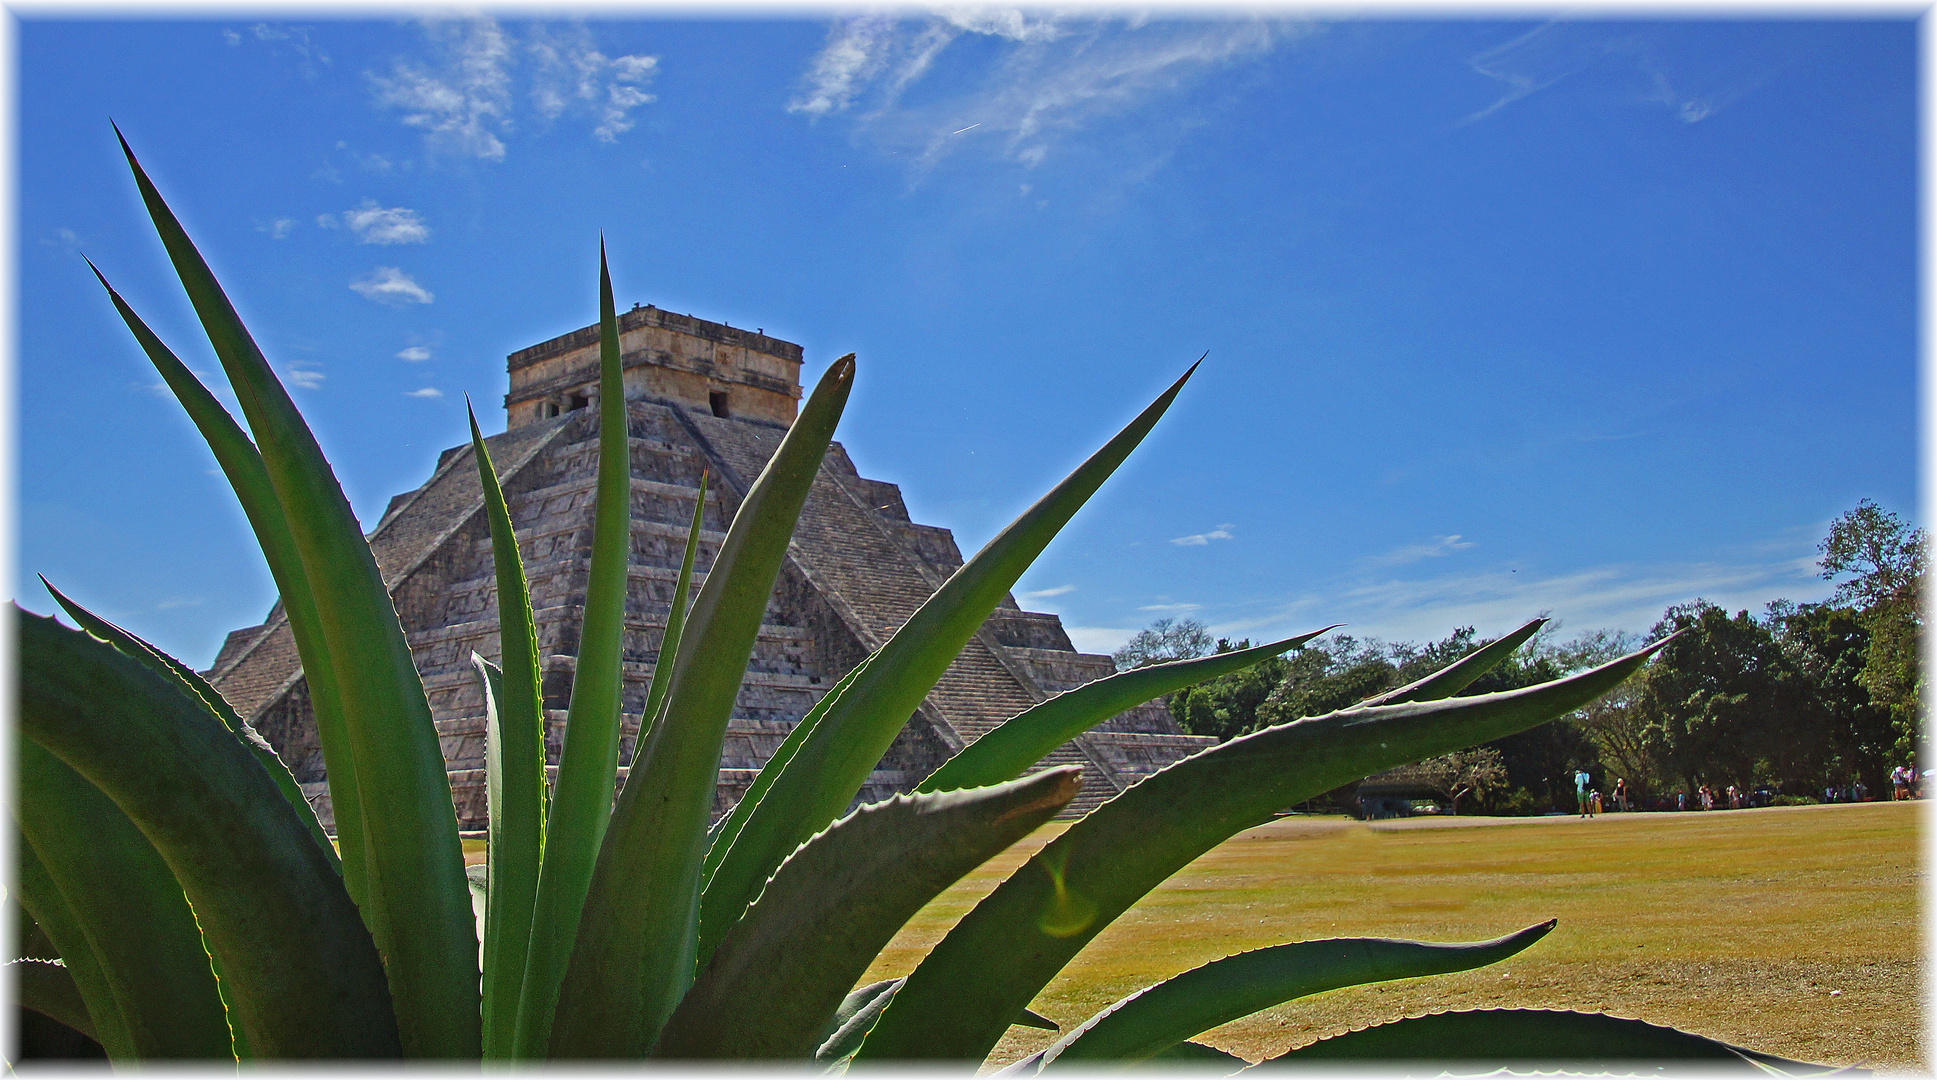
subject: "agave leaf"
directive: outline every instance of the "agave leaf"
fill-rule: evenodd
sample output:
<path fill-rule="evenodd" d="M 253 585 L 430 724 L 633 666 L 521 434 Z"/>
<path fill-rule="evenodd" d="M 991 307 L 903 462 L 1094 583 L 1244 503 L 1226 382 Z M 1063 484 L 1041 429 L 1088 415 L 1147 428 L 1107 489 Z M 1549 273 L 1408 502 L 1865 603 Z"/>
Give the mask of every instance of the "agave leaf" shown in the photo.
<path fill-rule="evenodd" d="M 1110 716 L 1162 695 L 1245 668 L 1299 646 L 1332 628 L 1328 628 L 1252 648 L 1121 672 L 1061 693 L 1011 718 L 957 753 L 914 789 L 919 792 L 983 786 L 1013 778 L 1065 742 Z"/>
<path fill-rule="evenodd" d="M 1294 1067 L 1318 1068 L 1324 1062 L 1350 1060 L 1471 1062 L 1493 1067 L 1510 1065 L 1516 1071 L 1557 1068 L 1602 1071 L 1610 1061 L 1708 1060 L 1720 1065 L 1737 1064 L 1745 1071 L 1765 1072 L 1757 1063 L 1786 1069 L 1821 1068 L 1748 1050 L 1672 1028 L 1600 1014 L 1567 1011 L 1514 1009 L 1443 1012 L 1385 1023 L 1320 1040 L 1260 1063 L 1253 1068 Z"/>
<path fill-rule="evenodd" d="M 623 680 L 622 654 L 630 552 L 631 474 L 628 415 L 624 396 L 617 324 L 602 239 L 600 253 L 600 333 L 599 448 L 593 540 L 580 642 L 561 754 L 548 820 L 514 1049 L 517 1058 L 540 1056 L 551 1037 L 555 1011 L 597 859 L 610 817 L 617 772 Z"/>
<path fill-rule="evenodd" d="M 139 830 L 100 790 L 30 739 L 17 739 L 15 761 L 19 797 L 15 812 L 23 833 L 88 939 L 126 1023 L 134 1054 L 141 1058 L 233 1058 L 230 1031 L 201 933 L 178 881 Z"/>
<path fill-rule="evenodd" d="M 250 523 L 278 589 L 284 612 L 299 654 L 322 749 L 338 836 L 329 856 L 339 864 L 352 898 L 361 906 L 367 899 L 361 804 L 351 749 L 343 724 L 340 692 L 311 594 L 309 580 L 274 487 L 256 447 L 219 402 L 133 311 L 93 265 L 89 263 L 120 315 L 210 447 Z"/>
<path fill-rule="evenodd" d="M 346 675 L 337 682 L 362 812 L 368 892 L 360 908 L 385 961 L 404 1049 L 413 1057 L 476 1058 L 481 1048 L 477 947 L 445 762 L 422 685 L 376 562 L 333 472 L 304 421 L 195 248 L 123 141 L 122 145 L 153 222 L 244 411 L 302 561 L 333 670 Z"/>
<path fill-rule="evenodd" d="M 857 1047 L 868 1029 L 903 981 L 903 976 L 871 983 L 849 992 L 837 1009 L 831 1021 L 823 1028 L 821 1042 L 813 1057 L 817 1063 L 828 1065 L 842 1060 Z"/>
<path fill-rule="evenodd" d="M 1381 770 L 1524 730 L 1600 696 L 1640 667 L 1665 641 L 1571 678 L 1509 692 L 1343 711 L 1266 729 L 1199 753 L 1154 774 L 1077 822 L 981 901 L 919 964 L 857 1053 L 857 1059 L 951 1058 L 980 1060 L 994 1045 L 1011 1019 L 1093 936 L 1152 888 L 1229 836 L 1269 819 L 1277 810 Z"/>
<path fill-rule="evenodd" d="M 401 1050 L 384 970 L 372 940 L 339 878 L 273 781 L 227 728 L 168 680 L 95 638 L 15 609 L 20 669 L 19 730 L 106 794 L 151 843 L 186 895 L 209 951 L 219 958 L 241 1029 L 254 1052 L 269 1057 L 392 1057 Z M 47 912 L 29 907 L 51 935 Z M 113 959 L 100 957 L 111 979 Z"/>
<path fill-rule="evenodd" d="M 852 386 L 855 362 L 850 354 L 829 366 L 761 475 L 750 486 L 717 552 L 681 635 L 661 716 L 642 737 L 586 895 L 584 916 L 561 991 L 551 1044 L 554 1056 L 618 1058 L 644 1055 L 695 976 L 700 878 L 725 731 L 791 535 Z"/>
<path fill-rule="evenodd" d="M 1066 766 L 996 786 L 930 794 L 904 795 L 860 808 L 808 842 L 784 863 L 757 900 L 723 941 L 663 1031 L 655 1055 L 672 1058 L 806 1058 L 822 1045 L 825 1022 L 841 1004 L 842 996 L 907 920 L 942 890 L 1049 819 L 1073 798 L 1080 786 L 1080 769 Z"/>
<path fill-rule="evenodd" d="M 5 974 L 12 982 L 15 1003 L 40 1013 L 98 1042 L 99 1037 L 72 974 L 64 964 L 58 961 L 21 959 L 7 962 Z"/>
<path fill-rule="evenodd" d="M 708 851 L 702 872 L 701 955 L 708 955 L 729 924 L 716 913 L 719 909 L 705 900 L 704 891 L 710 887 L 712 877 L 746 821 L 772 784 L 824 716 L 873 658 L 872 654 L 843 676 L 796 724 L 760 771 L 731 811 L 711 827 Z"/>
<path fill-rule="evenodd" d="M 309 831 L 328 861 L 341 872 L 341 859 L 297 783 L 273 748 L 237 715 L 226 699 L 197 673 L 144 640 L 84 609 L 42 578 L 40 582 L 82 629 L 178 684 L 185 693 L 200 701 L 228 727 L 266 770 Z"/>
<path fill-rule="evenodd" d="M 1542 617 L 1530 621 L 1511 633 L 1479 649 L 1457 661 L 1417 681 L 1365 700 L 1353 707 L 1360 708 L 1409 702 L 1433 700 L 1453 696 L 1503 661 L 1522 644 L 1533 636 L 1549 619 Z"/>
<path fill-rule="evenodd" d="M 483 1048 L 486 1059 L 511 1058 L 544 842 L 546 799 L 546 754 L 537 640 L 527 581 L 510 515 L 489 452 L 467 399 L 467 415 L 491 538 L 498 602 L 502 669 L 473 654 L 485 698 L 488 826 L 487 853 L 489 892 L 483 947 Z"/>
<path fill-rule="evenodd" d="M 134 1060 L 135 1043 L 107 977 L 82 926 L 23 833 L 16 827 L 14 838 L 15 875 L 12 883 L 22 905 L 54 948 L 72 979 L 93 1028 L 87 1033 L 102 1045 L 111 1060 Z"/>
<path fill-rule="evenodd" d="M 1208 1068 L 1227 1066 L 1233 1071 L 1248 1067 L 1249 1062 L 1238 1056 L 1209 1045 L 1185 1040 L 1149 1058 L 1150 1063 L 1169 1066 Z"/>
<path fill-rule="evenodd" d="M 482 918 L 477 928 L 481 940 L 483 1052 L 486 1061 L 510 1058 L 515 1040 L 516 1011 L 522 986 L 539 861 L 536 837 L 542 833 L 542 787 L 538 799 L 526 799 L 523 820 L 506 807 L 507 799 L 504 759 L 506 752 L 499 700 L 504 691 L 502 671 L 474 651 L 470 659 L 478 678 L 485 707 L 487 828 L 486 863 L 465 867 L 475 909 L 482 900 Z"/>
<path fill-rule="evenodd" d="M 647 739 L 649 725 L 656 721 L 670 683 L 673 663 L 683 631 L 692 572 L 698 548 L 706 500 L 707 476 L 702 471 L 693 516 L 659 652 L 649 684 L 645 708 L 642 714 L 641 728 L 635 741 L 635 749 Z"/>
<path fill-rule="evenodd" d="M 1044 1051 L 1041 1065 L 1104 1061 L 1136 1062 L 1149 1059 L 1204 1031 L 1298 997 L 1364 983 L 1451 973 L 1489 965 L 1518 953 L 1546 935 L 1555 925 L 1552 920 L 1503 937 L 1472 944 L 1438 944 L 1388 939 L 1334 939 L 1291 943 L 1222 958 L 1130 995 L 1103 1010 Z"/>
<path fill-rule="evenodd" d="M 822 717 L 746 819 L 707 886 L 706 942 L 712 943 L 753 898 L 777 865 L 807 837 L 841 815 L 903 726 L 1003 596 L 1051 540 L 1149 432 L 1195 369 L 1196 364 L 1123 430 L 987 544 L 911 616 Z"/>
<path fill-rule="evenodd" d="M 1025 1008 L 1014 1023 L 1018 1026 L 1023 1026 L 1052 1031 L 1060 1030 L 1060 1026 L 1056 1022 L 1029 1009 Z"/>

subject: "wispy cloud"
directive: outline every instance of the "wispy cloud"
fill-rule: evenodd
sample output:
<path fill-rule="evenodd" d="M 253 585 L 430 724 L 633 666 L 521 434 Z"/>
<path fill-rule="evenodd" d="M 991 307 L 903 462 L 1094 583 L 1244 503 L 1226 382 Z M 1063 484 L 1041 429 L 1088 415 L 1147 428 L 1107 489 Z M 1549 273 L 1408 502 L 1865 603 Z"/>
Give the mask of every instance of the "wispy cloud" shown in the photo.
<path fill-rule="evenodd" d="M 256 231 L 267 234 L 273 239 L 279 240 L 287 238 L 291 233 L 296 223 L 293 218 L 284 217 L 275 219 L 269 223 L 256 225 Z"/>
<path fill-rule="evenodd" d="M 1071 583 L 1050 588 L 1024 592 L 1016 594 L 1018 600 L 1040 600 L 1068 594 L 1076 591 L 1077 587 Z"/>
<path fill-rule="evenodd" d="M 1180 546 L 1205 546 L 1214 540 L 1225 540 L 1232 539 L 1233 535 L 1230 531 L 1234 526 L 1229 523 L 1219 525 L 1216 529 L 1203 533 L 1173 538 L 1170 543 Z"/>
<path fill-rule="evenodd" d="M 442 391 L 434 387 L 426 387 L 407 392 L 405 396 L 416 398 L 434 399 L 444 397 Z"/>
<path fill-rule="evenodd" d="M 1203 609 L 1203 604 L 1193 603 L 1164 603 L 1140 606 L 1137 610 L 1147 612 L 1186 613 Z"/>
<path fill-rule="evenodd" d="M 397 358 L 414 363 L 430 360 L 432 353 L 428 348 L 421 346 L 412 346 L 404 349 L 395 354 Z"/>
<path fill-rule="evenodd" d="M 291 368 L 283 372 L 284 381 L 295 387 L 312 390 L 320 388 L 326 376 L 321 372 L 313 369 Z"/>
<path fill-rule="evenodd" d="M 1393 566 L 1409 564 L 1429 558 L 1441 557 L 1454 552 L 1475 547 L 1475 542 L 1463 540 L 1459 534 L 1437 537 L 1427 543 L 1405 545 L 1380 555 L 1366 559 L 1367 566 Z"/>
<path fill-rule="evenodd" d="M 352 281 L 349 287 L 367 299 L 387 305 L 398 305 L 410 303 L 431 303 L 435 296 L 423 288 L 400 269 L 395 267 L 378 267 L 364 277 Z"/>
<path fill-rule="evenodd" d="M 414 210 L 401 207 L 384 209 L 373 200 L 366 200 L 361 208 L 343 211 L 343 222 L 356 236 L 360 243 L 382 245 L 429 242 L 430 231 Z"/>
<path fill-rule="evenodd" d="M 1525 98 L 1567 80 L 1584 81 L 1598 89 L 1615 91 L 1603 98 L 1665 108 L 1685 123 L 1696 124 L 1747 95 L 1763 82 L 1769 61 L 1753 46 L 1732 59 L 1708 58 L 1700 75 L 1672 76 L 1644 29 L 1552 20 L 1468 59 L 1473 71 L 1502 85 L 1501 95 L 1488 105 L 1460 119 L 1459 124 L 1476 123 Z M 1719 70 L 1717 63 L 1733 63 L 1734 70 Z M 1690 91 L 1688 83 L 1702 84 L 1703 90 Z"/>
<path fill-rule="evenodd" d="M 589 112 L 598 119 L 592 134 L 602 142 L 615 142 L 619 134 L 635 126 L 630 111 L 657 98 L 645 90 L 658 71 L 658 57 L 641 55 L 609 57 L 596 48 L 590 32 L 581 25 L 558 30 L 535 26 L 525 47 L 533 62 L 532 102 L 540 115 L 550 121 L 572 109 Z"/>
<path fill-rule="evenodd" d="M 1547 575 L 1509 566 L 1426 577 L 1349 577 L 1334 581 L 1311 594 L 1258 603 L 1215 629 L 1224 635 L 1291 632 L 1320 620 L 1347 622 L 1350 633 L 1402 640 L 1439 638 L 1458 626 L 1475 625 L 1484 632 L 1505 630 L 1541 612 L 1549 612 L 1575 630 L 1612 629 L 1644 633 L 1671 605 L 1702 597 L 1732 610 L 1758 610 L 1777 596 L 1805 602 L 1826 598 L 1831 588 L 1814 574 L 1814 557 L 1791 551 L 1782 557 L 1757 561 L 1641 565 L 1611 564 Z"/>
<path fill-rule="evenodd" d="M 372 75 L 379 105 L 403 110 L 403 123 L 425 130 L 427 143 L 433 150 L 490 160 L 502 160 L 506 151 L 499 137 L 511 105 L 511 43 L 493 18 L 482 17 L 458 21 L 426 20 L 424 31 L 438 57 L 433 62 L 416 64 L 396 59 L 389 77 Z"/>
<path fill-rule="evenodd" d="M 1210 74 L 1261 58 L 1283 42 L 1308 32 L 1307 25 L 1253 18 L 1180 22 L 1061 13 L 1041 14 L 1010 8 L 948 10 L 914 19 L 874 13 L 836 20 L 821 51 L 810 61 L 788 110 L 817 119 L 856 110 L 856 125 L 925 169 L 967 145 L 993 147 L 1004 157 L 1031 167 L 1041 164 L 1063 137 L 1185 92 Z M 960 41 L 945 78 L 937 74 L 942 56 Z M 926 81 L 922 104 L 909 104 L 909 90 Z"/>
<path fill-rule="evenodd" d="M 247 27 L 246 39 L 269 49 L 272 55 L 293 54 L 297 59 L 297 71 L 306 79 L 314 79 L 319 73 L 319 67 L 328 67 L 332 60 L 313 40 L 311 28 L 306 26 L 274 25 L 264 22 Z M 225 27 L 221 32 L 224 42 L 231 46 L 239 46 L 245 41 L 245 34 Z"/>
<path fill-rule="evenodd" d="M 548 122 L 568 113 L 585 113 L 594 119 L 593 137 L 609 143 L 634 126 L 631 111 L 656 99 L 645 90 L 657 71 L 658 57 L 641 55 L 605 56 L 583 25 L 560 29 L 534 25 L 521 45 L 491 17 L 480 16 L 459 20 L 428 20 L 422 25 L 434 56 L 420 63 L 396 58 L 388 75 L 369 74 L 379 106 L 402 111 L 404 124 L 423 129 L 431 150 L 484 160 L 503 160 L 506 140 L 516 129 L 515 74 L 523 58 L 530 60 L 529 99 L 533 113 Z"/>

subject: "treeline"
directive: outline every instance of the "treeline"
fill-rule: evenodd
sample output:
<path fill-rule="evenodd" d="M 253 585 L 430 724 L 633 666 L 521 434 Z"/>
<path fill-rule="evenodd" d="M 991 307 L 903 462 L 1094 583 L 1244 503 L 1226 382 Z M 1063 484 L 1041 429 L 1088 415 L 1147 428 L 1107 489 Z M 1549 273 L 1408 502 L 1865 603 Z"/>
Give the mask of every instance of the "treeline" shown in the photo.
<path fill-rule="evenodd" d="M 1792 802 L 1861 782 L 1873 796 L 1888 797 L 1890 768 L 1914 761 L 1921 734 L 1919 660 L 1924 534 L 1866 500 L 1834 522 L 1820 549 L 1823 576 L 1840 582 L 1831 601 L 1813 604 L 1773 601 L 1762 614 L 1731 613 L 1703 599 L 1669 608 L 1646 640 L 1681 632 L 1638 677 L 1582 710 L 1531 730 L 1434 762 L 1462 812 L 1522 814 L 1574 809 L 1573 772 L 1584 767 L 1604 793 L 1621 780 L 1638 800 L 1710 788 L 1765 789 Z M 1171 696 L 1169 709 L 1186 732 L 1228 739 L 1257 729 L 1330 712 L 1422 677 L 1489 643 L 1464 626 L 1440 641 L 1420 644 L 1331 635 L 1293 652 Z M 1474 695 L 1531 686 L 1597 665 L 1639 647 L 1640 637 L 1600 630 L 1562 640 L 1545 628 L 1529 644 L 1462 692 Z M 1114 655 L 1120 669 L 1250 646 L 1248 641 L 1215 640 L 1193 620 L 1159 620 Z"/>

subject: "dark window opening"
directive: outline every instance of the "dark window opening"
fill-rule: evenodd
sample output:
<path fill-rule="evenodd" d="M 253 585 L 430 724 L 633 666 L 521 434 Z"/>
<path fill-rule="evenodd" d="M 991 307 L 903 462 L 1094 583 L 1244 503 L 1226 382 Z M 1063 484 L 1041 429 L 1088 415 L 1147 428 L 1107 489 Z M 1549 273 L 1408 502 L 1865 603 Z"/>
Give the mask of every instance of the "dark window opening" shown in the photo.
<path fill-rule="evenodd" d="M 730 416 L 728 404 L 728 393 L 724 391 L 709 392 L 709 402 L 713 415 L 720 418 L 726 418 Z"/>
<path fill-rule="evenodd" d="M 574 394 L 569 397 L 567 405 L 567 411 L 574 411 L 586 408 L 590 402 L 585 394 Z"/>

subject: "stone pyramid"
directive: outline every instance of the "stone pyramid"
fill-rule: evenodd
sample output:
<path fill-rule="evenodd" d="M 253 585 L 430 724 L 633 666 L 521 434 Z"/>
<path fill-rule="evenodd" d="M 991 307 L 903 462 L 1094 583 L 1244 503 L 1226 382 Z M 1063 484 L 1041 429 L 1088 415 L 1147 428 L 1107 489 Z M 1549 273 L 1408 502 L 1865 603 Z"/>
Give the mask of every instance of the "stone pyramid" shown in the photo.
<path fill-rule="evenodd" d="M 793 343 L 649 307 L 635 307 L 619 317 L 631 456 L 631 538 L 621 761 L 628 761 L 666 621 L 702 470 L 709 476 L 695 591 L 743 495 L 780 441 L 800 396 L 801 349 Z M 719 771 L 715 814 L 728 811 L 796 722 L 853 666 L 882 644 L 963 561 L 949 530 L 911 522 L 896 485 L 862 478 L 837 442 L 820 469 L 775 588 L 732 716 Z M 597 327 L 592 325 L 510 355 L 506 432 L 486 440 L 504 489 L 530 583 L 538 630 L 550 762 L 556 766 L 570 692 L 589 563 L 597 450 Z M 395 497 L 368 538 L 403 623 L 437 723 L 461 828 L 482 829 L 486 818 L 482 700 L 468 657 L 499 658 L 495 581 L 476 467 L 469 444 L 445 450 L 423 486 Z M 958 748 L 1048 696 L 1114 672 L 1109 657 L 1075 652 L 1056 615 L 1023 611 L 1007 597 L 922 704 L 870 777 L 858 801 L 872 801 L 910 789 Z M 293 640 L 278 604 L 263 624 L 230 633 L 209 674 L 211 681 L 276 748 L 329 824 L 323 761 Z M 1146 702 L 1053 751 L 1038 767 L 1069 763 L 1085 766 L 1084 792 L 1066 813 L 1078 813 L 1215 740 L 1183 735 L 1160 704 Z"/>

